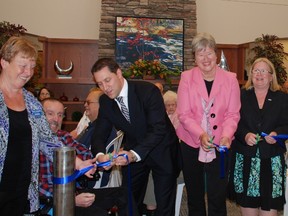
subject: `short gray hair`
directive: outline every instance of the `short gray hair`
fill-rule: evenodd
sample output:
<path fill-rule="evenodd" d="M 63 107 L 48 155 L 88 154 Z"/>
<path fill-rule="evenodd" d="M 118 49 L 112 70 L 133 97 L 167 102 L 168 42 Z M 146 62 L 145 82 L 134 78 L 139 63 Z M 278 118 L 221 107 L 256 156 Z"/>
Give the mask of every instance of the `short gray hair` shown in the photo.
<path fill-rule="evenodd" d="M 208 33 L 204 33 L 199 33 L 193 38 L 192 43 L 192 51 L 194 55 L 196 51 L 199 51 L 205 49 L 207 46 L 212 49 L 216 52 L 216 42 L 213 36 Z"/>
<path fill-rule="evenodd" d="M 168 101 L 174 100 L 173 101 L 177 102 L 177 93 L 176 93 L 173 91 L 169 90 L 165 92 L 163 96 L 164 102 L 165 103 Z"/>

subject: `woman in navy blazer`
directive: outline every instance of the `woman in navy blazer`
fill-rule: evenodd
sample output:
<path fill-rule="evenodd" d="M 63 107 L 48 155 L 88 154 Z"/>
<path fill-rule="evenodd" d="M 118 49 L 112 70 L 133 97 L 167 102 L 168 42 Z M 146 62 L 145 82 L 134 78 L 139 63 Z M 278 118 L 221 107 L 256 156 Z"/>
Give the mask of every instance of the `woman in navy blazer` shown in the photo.
<path fill-rule="evenodd" d="M 241 102 L 240 121 L 235 135 L 235 139 L 232 144 L 233 154 L 230 184 L 232 192 L 232 196 L 241 207 L 242 215 L 271 215 L 277 215 L 277 210 L 283 209 L 285 201 L 285 178 L 286 172 L 284 156 L 286 149 L 284 142 L 282 143 L 272 137 L 278 134 L 288 134 L 288 117 L 287 113 L 288 107 L 288 95 L 280 91 L 280 87 L 277 82 L 276 72 L 272 63 L 267 58 L 259 58 L 253 64 L 249 73 L 249 78 L 241 93 Z M 266 133 L 269 135 L 260 137 L 262 132 Z"/>
<path fill-rule="evenodd" d="M 174 211 L 176 192 L 176 179 L 179 173 L 178 170 L 177 156 L 178 140 L 175 130 L 167 115 L 162 96 L 158 88 L 153 84 L 146 82 L 128 81 L 123 78 L 121 70 L 118 65 L 113 59 L 108 58 L 104 58 L 99 60 L 92 66 L 92 73 L 97 84 L 105 94 L 100 97 L 100 107 L 91 147 L 92 153 L 97 156 L 98 161 L 107 161 L 110 156 L 102 154 L 105 152 L 105 142 L 113 126 L 118 129 L 122 130 L 125 134 L 125 139 L 124 150 L 119 152 L 119 154 L 127 154 L 129 159 L 131 170 L 132 190 L 139 209 L 140 215 L 150 170 L 152 170 L 152 174 L 154 182 L 157 206 L 156 215 L 171 216 L 175 214 Z M 120 157 L 115 160 L 116 164 L 122 166 L 123 180 L 123 185 L 127 186 L 128 182 L 127 173 L 127 162 L 124 157 Z M 121 106 L 117 99 L 119 96 L 123 97 L 126 108 L 129 112 L 130 119 L 128 121 L 121 112 Z"/>

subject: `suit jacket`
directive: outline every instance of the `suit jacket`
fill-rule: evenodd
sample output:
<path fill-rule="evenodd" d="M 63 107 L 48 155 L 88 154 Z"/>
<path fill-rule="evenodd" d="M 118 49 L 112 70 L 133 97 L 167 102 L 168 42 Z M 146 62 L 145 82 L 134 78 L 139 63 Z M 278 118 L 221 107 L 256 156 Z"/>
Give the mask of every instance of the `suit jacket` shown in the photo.
<path fill-rule="evenodd" d="M 92 139 L 91 151 L 95 155 L 100 152 L 105 152 L 105 146 L 107 138 L 113 126 L 118 129 L 122 130 L 125 134 L 125 139 L 124 150 L 133 150 L 140 156 L 142 161 L 145 162 L 149 161 L 171 172 L 171 168 L 177 168 L 178 139 L 174 128 L 167 115 L 162 96 L 158 88 L 151 83 L 138 81 L 128 81 L 128 102 L 130 119 L 131 123 L 128 122 L 122 114 L 116 102 L 105 95 L 102 95 L 99 100 L 100 104 L 99 114 L 97 120 L 97 126 Z"/>
<path fill-rule="evenodd" d="M 97 130 L 96 125 L 96 121 L 92 121 L 94 122 L 89 122 L 88 126 L 87 127 L 83 132 L 83 134 L 79 135 L 78 134 L 77 141 L 79 142 L 86 146 L 87 149 L 90 149 L 91 145 L 91 137 L 92 137 L 95 130 Z M 113 128 L 106 142 L 106 146 L 117 136 L 117 132 L 115 128 Z M 112 153 L 112 150 L 111 151 Z"/>
<path fill-rule="evenodd" d="M 214 142 L 218 144 L 222 136 L 232 139 L 237 128 L 237 125 L 240 118 L 240 88 L 235 73 L 228 72 L 218 67 L 217 68 L 211 91 L 209 97 L 208 94 L 207 89 L 200 70 L 197 66 L 191 70 L 185 71 L 181 74 L 181 78 L 178 89 L 177 106 L 177 111 L 180 124 L 176 130 L 178 137 L 191 147 L 198 148 L 200 147 L 200 142 L 199 137 L 204 131 L 201 125 L 204 111 L 202 105 L 202 99 L 208 103 L 210 100 L 214 99 L 213 105 L 209 111 L 209 123 L 211 127 L 212 133 L 215 137 Z"/>
<path fill-rule="evenodd" d="M 241 90 L 241 117 L 232 147 L 236 151 L 248 156 L 254 157 L 259 146 L 260 158 L 267 158 L 278 155 L 283 154 L 286 150 L 286 148 L 281 147 L 277 144 L 273 145 L 268 144 L 264 139 L 254 146 L 248 146 L 245 141 L 245 137 L 248 132 L 261 134 L 262 131 L 268 134 L 272 131 L 274 131 L 278 134 L 288 134 L 288 94 L 279 91 L 273 92 L 269 90 L 265 99 L 264 106 L 260 111 L 254 89 L 247 90 Z"/>

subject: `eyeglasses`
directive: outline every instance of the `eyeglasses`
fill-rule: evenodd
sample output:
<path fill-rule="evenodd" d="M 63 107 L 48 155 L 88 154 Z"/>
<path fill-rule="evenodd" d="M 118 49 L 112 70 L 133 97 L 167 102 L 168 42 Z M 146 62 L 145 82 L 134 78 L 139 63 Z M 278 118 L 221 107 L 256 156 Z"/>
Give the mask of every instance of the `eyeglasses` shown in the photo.
<path fill-rule="evenodd" d="M 259 74 L 257 73 L 261 74 L 266 75 L 269 73 L 272 74 L 272 72 L 265 69 L 253 69 L 252 72 L 252 74 Z"/>
<path fill-rule="evenodd" d="M 100 103 L 97 101 L 92 102 L 94 101 L 84 101 L 83 103 L 85 106 L 86 102 L 88 106 L 92 103 Z"/>

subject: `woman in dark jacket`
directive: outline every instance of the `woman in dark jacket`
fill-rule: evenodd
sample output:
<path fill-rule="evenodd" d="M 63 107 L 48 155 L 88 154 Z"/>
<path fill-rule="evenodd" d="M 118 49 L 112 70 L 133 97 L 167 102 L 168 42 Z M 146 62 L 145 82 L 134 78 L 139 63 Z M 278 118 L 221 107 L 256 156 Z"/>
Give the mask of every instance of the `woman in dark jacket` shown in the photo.
<path fill-rule="evenodd" d="M 285 201 L 285 180 L 286 170 L 284 156 L 286 149 L 282 142 L 279 139 L 272 137 L 281 134 L 288 134 L 288 117 L 287 113 L 288 107 L 288 95 L 280 91 L 280 87 L 277 82 L 276 72 L 272 63 L 267 58 L 258 58 L 253 64 L 249 73 L 249 78 L 241 93 L 241 117 L 232 146 L 233 152 L 232 163 L 232 167 L 230 175 L 230 183 L 232 194 L 241 208 L 242 215 L 273 215 L 277 216 L 277 210 L 283 209 Z M 262 131 L 268 135 L 261 136 Z"/>

